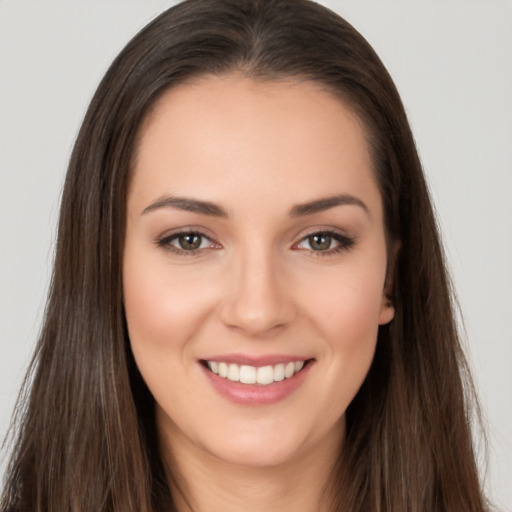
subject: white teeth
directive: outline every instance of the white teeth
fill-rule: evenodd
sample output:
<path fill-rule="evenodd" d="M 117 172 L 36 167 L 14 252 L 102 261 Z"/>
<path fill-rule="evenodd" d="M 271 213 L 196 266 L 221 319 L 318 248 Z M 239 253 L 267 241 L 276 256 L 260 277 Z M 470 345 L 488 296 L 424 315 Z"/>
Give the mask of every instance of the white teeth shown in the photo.
<path fill-rule="evenodd" d="M 287 363 L 285 367 L 285 378 L 289 378 L 294 375 L 295 369 L 295 364 L 292 362 L 288 363 Z"/>
<path fill-rule="evenodd" d="M 256 382 L 256 368 L 252 366 L 243 365 L 241 366 L 240 367 L 240 382 L 244 383 L 245 384 L 255 384 Z"/>
<path fill-rule="evenodd" d="M 208 366 L 213 373 L 218 374 L 219 372 L 219 364 L 216 362 L 212 361 L 208 361 Z"/>
<path fill-rule="evenodd" d="M 229 364 L 228 369 L 227 378 L 232 381 L 236 381 L 235 382 L 240 380 L 239 376 L 240 372 L 239 366 L 235 364 Z"/>
<path fill-rule="evenodd" d="M 211 361 L 207 361 L 208 368 L 214 373 L 233 382 L 240 382 L 246 384 L 257 384 L 263 386 L 278 382 L 291 377 L 298 372 L 304 367 L 304 361 L 299 361 L 286 363 L 282 363 L 271 366 L 256 367 L 247 365 L 239 365 L 234 363 L 230 363 Z"/>
<path fill-rule="evenodd" d="M 280 381 L 284 380 L 285 376 L 285 365 L 283 364 L 279 364 L 275 366 L 274 367 L 274 380 L 276 381 Z"/>
<path fill-rule="evenodd" d="M 267 385 L 273 382 L 274 378 L 274 374 L 273 367 L 271 366 L 265 366 L 263 367 L 259 367 L 257 370 L 256 382 L 261 385 Z"/>
<path fill-rule="evenodd" d="M 228 373 L 228 365 L 225 363 L 220 362 L 218 366 L 219 372 L 219 376 L 226 378 Z"/>

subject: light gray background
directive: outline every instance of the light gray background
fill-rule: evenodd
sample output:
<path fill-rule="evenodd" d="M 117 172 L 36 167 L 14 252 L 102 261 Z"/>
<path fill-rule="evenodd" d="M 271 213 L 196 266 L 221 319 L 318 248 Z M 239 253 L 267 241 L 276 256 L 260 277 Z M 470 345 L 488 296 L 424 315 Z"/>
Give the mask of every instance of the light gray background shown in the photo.
<path fill-rule="evenodd" d="M 503 0 L 385 1 L 341 0 L 323 2 L 343 15 L 365 35 L 387 65 L 401 93 L 409 115 L 437 208 L 465 321 L 469 351 L 488 426 L 490 452 L 487 485 L 494 500 L 506 510 L 512 510 L 512 204 L 512 1 Z M 52 259 L 60 190 L 70 151 L 89 99 L 107 66 L 132 35 L 158 13 L 174 2 L 153 0 L 0 0 L 0 437 L 6 432 L 12 407 L 39 328 Z"/>

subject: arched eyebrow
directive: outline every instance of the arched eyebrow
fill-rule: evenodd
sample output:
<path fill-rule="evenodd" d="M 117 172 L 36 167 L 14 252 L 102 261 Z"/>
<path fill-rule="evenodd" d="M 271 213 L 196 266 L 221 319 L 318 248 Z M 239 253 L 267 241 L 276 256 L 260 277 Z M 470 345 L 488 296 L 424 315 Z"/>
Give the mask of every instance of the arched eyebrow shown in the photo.
<path fill-rule="evenodd" d="M 369 215 L 369 210 L 366 204 L 360 199 L 354 196 L 343 194 L 320 199 L 294 206 L 290 211 L 290 217 L 297 217 L 316 213 L 324 211 L 337 206 L 348 205 L 353 205 L 361 207 Z"/>
<path fill-rule="evenodd" d="M 157 200 L 145 208 L 142 213 L 143 215 L 157 209 L 170 207 L 173 208 L 216 217 L 228 218 L 227 212 L 221 207 L 214 203 L 190 198 L 178 197 L 164 197 Z"/>
<path fill-rule="evenodd" d="M 227 211 L 220 206 L 212 202 L 183 197 L 175 197 L 170 196 L 160 198 L 145 208 L 142 213 L 143 215 L 152 211 L 162 208 L 173 208 L 215 217 L 228 218 Z M 289 213 L 289 217 L 298 217 L 312 214 L 327 210 L 336 206 L 351 205 L 359 206 L 368 214 L 369 212 L 368 208 L 364 202 L 355 196 L 343 194 L 315 200 L 309 202 L 296 205 L 292 207 Z"/>

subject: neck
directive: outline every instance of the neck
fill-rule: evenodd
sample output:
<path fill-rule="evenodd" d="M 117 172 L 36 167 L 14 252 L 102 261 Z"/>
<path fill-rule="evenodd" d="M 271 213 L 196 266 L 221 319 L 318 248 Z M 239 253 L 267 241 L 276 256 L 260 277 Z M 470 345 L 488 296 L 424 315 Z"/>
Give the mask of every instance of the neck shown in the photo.
<path fill-rule="evenodd" d="M 209 512 L 220 509 L 224 512 L 251 512 L 292 510 L 296 512 L 332 512 L 331 499 L 327 490 L 344 435 L 344 424 L 338 426 L 322 441 L 321 445 L 314 445 L 291 459 L 272 466 L 254 466 L 230 463 L 197 447 L 193 447 L 184 439 L 166 439 L 169 466 L 173 467 L 174 482 L 178 477 L 180 485 L 171 485 L 174 500 L 179 512 Z"/>

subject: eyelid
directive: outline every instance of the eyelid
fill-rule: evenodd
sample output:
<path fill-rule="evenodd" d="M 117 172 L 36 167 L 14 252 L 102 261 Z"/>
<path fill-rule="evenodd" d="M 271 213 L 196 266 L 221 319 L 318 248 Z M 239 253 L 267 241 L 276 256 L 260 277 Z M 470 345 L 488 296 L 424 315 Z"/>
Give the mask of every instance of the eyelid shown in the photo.
<path fill-rule="evenodd" d="M 222 248 L 221 244 L 216 241 L 206 228 L 195 226 L 184 226 L 167 231 L 163 234 L 158 236 L 155 242 L 156 245 L 170 252 L 180 256 L 193 256 L 206 250 Z M 211 242 L 211 246 L 206 248 L 201 248 L 190 250 L 181 249 L 170 244 L 170 242 L 175 240 L 180 236 L 188 235 L 190 234 L 196 234 L 206 239 Z"/>
<path fill-rule="evenodd" d="M 155 241 L 156 245 L 177 255 L 182 256 L 192 256 L 211 249 L 221 249 L 222 245 L 210 234 L 208 229 L 200 226 L 183 226 L 165 232 L 157 237 Z M 355 245 L 356 241 L 355 237 L 338 228 L 322 226 L 311 228 L 297 236 L 291 248 L 295 250 L 311 253 L 316 256 L 325 256 L 336 253 L 349 250 Z M 188 250 L 173 246 L 170 242 L 179 237 L 188 234 L 196 234 L 206 239 L 211 243 L 209 247 Z M 337 243 L 336 247 L 324 250 L 317 250 L 297 247 L 304 241 L 315 234 L 321 234 L 332 237 Z"/>
<path fill-rule="evenodd" d="M 326 234 L 334 235 L 340 237 L 349 239 L 354 237 L 348 233 L 347 230 L 332 226 L 326 225 L 318 225 L 302 230 L 295 235 L 295 240 L 300 241 L 312 235 L 321 233 Z"/>
<path fill-rule="evenodd" d="M 303 251 L 313 254 L 315 256 L 326 256 L 352 249 L 356 242 L 356 238 L 337 228 L 320 226 L 309 229 L 301 234 L 296 242 L 292 245 L 292 249 Z M 339 243 L 336 247 L 322 251 L 316 251 L 312 249 L 301 248 L 297 246 L 308 238 L 317 234 L 321 234 L 329 236 Z"/>

